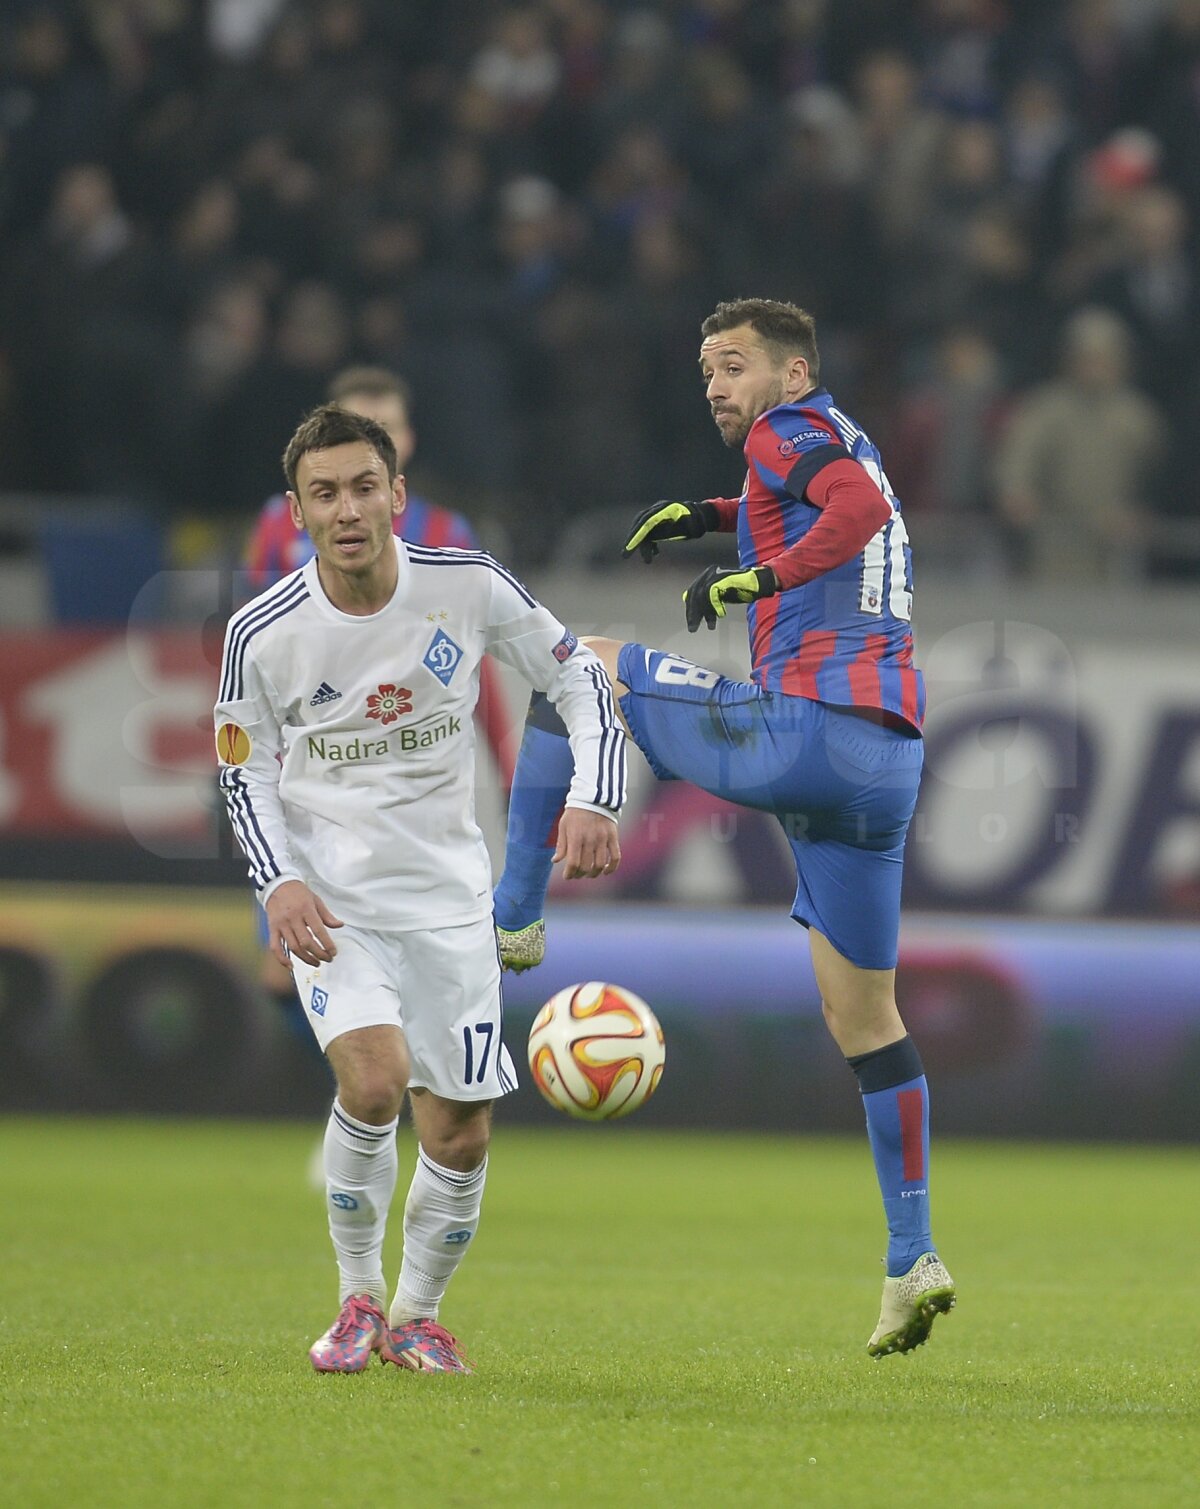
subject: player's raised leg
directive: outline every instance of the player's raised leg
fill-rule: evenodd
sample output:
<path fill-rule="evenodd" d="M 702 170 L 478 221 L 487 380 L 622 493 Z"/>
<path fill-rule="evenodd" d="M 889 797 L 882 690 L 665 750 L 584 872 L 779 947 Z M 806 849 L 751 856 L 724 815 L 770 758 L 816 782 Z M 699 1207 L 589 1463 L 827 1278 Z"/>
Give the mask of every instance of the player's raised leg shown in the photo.
<path fill-rule="evenodd" d="M 510 792 L 504 870 L 495 890 L 494 911 L 498 947 L 503 968 L 519 973 L 542 962 L 545 945 L 544 908 L 561 817 L 574 769 L 566 726 L 548 699 L 540 692 L 533 693 Z M 626 690 L 617 680 L 616 661 L 622 645 L 616 640 L 593 637 L 580 640 L 602 659 L 617 698 Z"/>
<path fill-rule="evenodd" d="M 849 961 L 820 931 L 810 928 L 810 949 L 827 1025 L 858 1079 L 889 1233 L 881 1316 L 867 1348 L 876 1357 L 910 1350 L 927 1340 L 936 1315 L 950 1310 L 956 1301 L 953 1281 L 937 1255 L 931 1234 L 929 1188 L 929 1097 L 919 1051 L 906 1032 L 895 1002 L 893 969 L 865 969 Z"/>
<path fill-rule="evenodd" d="M 402 1267 L 389 1313 L 389 1328 L 380 1350 L 381 1359 L 411 1371 L 472 1372 L 455 1337 L 437 1322 L 441 1301 L 477 1230 L 486 1178 L 491 1121 L 491 1102 L 453 1102 L 424 1089 L 411 1092 L 412 1115 L 419 1142 L 417 1164 L 406 1202 Z"/>
<path fill-rule="evenodd" d="M 325 1048 L 338 1085 L 325 1135 L 325 1173 L 329 1227 L 339 1269 L 340 1314 L 334 1324 L 310 1349 L 310 1358 L 317 1371 L 354 1372 L 363 1370 L 386 1337 L 386 1288 L 381 1259 L 386 1223 L 397 1175 L 396 1127 L 409 1069 L 408 1051 L 400 1028 L 380 1024 L 349 1031 L 329 1042 Z"/>

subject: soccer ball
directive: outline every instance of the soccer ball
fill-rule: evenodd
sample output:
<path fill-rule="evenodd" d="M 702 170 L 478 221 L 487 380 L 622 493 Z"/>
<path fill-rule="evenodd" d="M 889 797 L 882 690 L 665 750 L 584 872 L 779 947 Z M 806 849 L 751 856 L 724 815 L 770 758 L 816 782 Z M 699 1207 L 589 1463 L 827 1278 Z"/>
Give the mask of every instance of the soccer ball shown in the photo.
<path fill-rule="evenodd" d="M 579 1119 L 598 1121 L 621 1117 L 640 1107 L 656 1089 L 663 1072 L 666 1051 L 661 1026 L 647 1003 L 624 987 L 595 981 L 562 988 L 540 1010 L 531 1029 L 527 1054 L 533 1079 L 542 1096 L 555 1108 Z"/>

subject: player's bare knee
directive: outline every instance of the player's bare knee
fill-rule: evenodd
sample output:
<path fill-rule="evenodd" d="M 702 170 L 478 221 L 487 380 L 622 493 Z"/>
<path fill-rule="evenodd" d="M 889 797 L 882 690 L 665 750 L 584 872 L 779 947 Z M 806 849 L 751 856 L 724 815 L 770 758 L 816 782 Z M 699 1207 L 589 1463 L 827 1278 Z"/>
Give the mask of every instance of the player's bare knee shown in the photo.
<path fill-rule="evenodd" d="M 617 688 L 619 683 L 617 662 L 620 652 L 624 646 L 624 641 L 601 636 L 581 636 L 580 643 L 592 651 L 603 663 L 610 680 Z M 628 690 L 622 686 L 621 691 Z"/>
<path fill-rule="evenodd" d="M 461 1172 L 470 1172 L 479 1167 L 487 1153 L 489 1140 L 486 1130 L 480 1135 L 468 1135 L 460 1132 L 443 1141 L 439 1153 L 427 1148 L 431 1157 L 443 1166 Z"/>
<path fill-rule="evenodd" d="M 490 1107 L 481 1105 L 465 1116 L 451 1115 L 427 1115 L 419 1117 L 418 1129 L 421 1145 L 432 1160 L 444 1167 L 469 1173 L 482 1163 L 489 1147 L 491 1126 Z"/>
<path fill-rule="evenodd" d="M 379 1065 L 359 1066 L 338 1075 L 338 1100 L 350 1115 L 370 1125 L 385 1125 L 397 1117 L 403 1100 L 405 1086 L 402 1078 L 386 1066 Z"/>
<path fill-rule="evenodd" d="M 863 1013 L 862 1008 L 844 1000 L 832 1000 L 822 997 L 822 1011 L 825 1022 L 835 1040 L 841 1043 L 843 1036 L 852 1031 L 861 1024 Z"/>

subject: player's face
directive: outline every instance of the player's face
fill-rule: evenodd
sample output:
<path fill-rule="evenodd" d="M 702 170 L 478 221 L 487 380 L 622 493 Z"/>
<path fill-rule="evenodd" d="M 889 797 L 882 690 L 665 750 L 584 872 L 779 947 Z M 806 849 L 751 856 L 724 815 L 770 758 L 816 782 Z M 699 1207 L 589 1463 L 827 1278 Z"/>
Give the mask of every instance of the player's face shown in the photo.
<path fill-rule="evenodd" d="M 795 385 L 790 371 L 796 360 L 780 365 L 767 349 L 752 327 L 746 325 L 717 333 L 705 339 L 701 346 L 700 365 L 708 400 L 717 427 L 726 445 L 733 447 L 743 445 L 753 423 L 763 412 L 788 400 Z M 807 364 L 801 363 L 807 375 Z"/>
<path fill-rule="evenodd" d="M 294 523 L 310 533 L 320 564 L 351 577 L 364 577 L 377 567 L 391 539 L 393 518 L 403 511 L 405 502 L 404 479 L 399 475 L 389 484 L 386 466 L 374 448 L 364 440 L 312 451 L 301 456 L 296 469 L 296 492 L 288 495 Z"/>

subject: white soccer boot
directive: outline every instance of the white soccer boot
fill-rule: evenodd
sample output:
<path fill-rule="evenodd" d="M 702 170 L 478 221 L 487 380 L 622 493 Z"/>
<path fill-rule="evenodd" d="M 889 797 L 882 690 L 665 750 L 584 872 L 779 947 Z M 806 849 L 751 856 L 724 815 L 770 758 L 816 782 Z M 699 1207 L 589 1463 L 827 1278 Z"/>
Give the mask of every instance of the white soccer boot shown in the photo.
<path fill-rule="evenodd" d="M 919 1257 L 906 1273 L 897 1277 L 885 1277 L 879 1321 L 868 1343 L 867 1352 L 875 1358 L 910 1351 L 927 1341 L 936 1315 L 949 1312 L 956 1303 L 955 1285 L 950 1275 L 935 1252 L 927 1252 Z"/>

